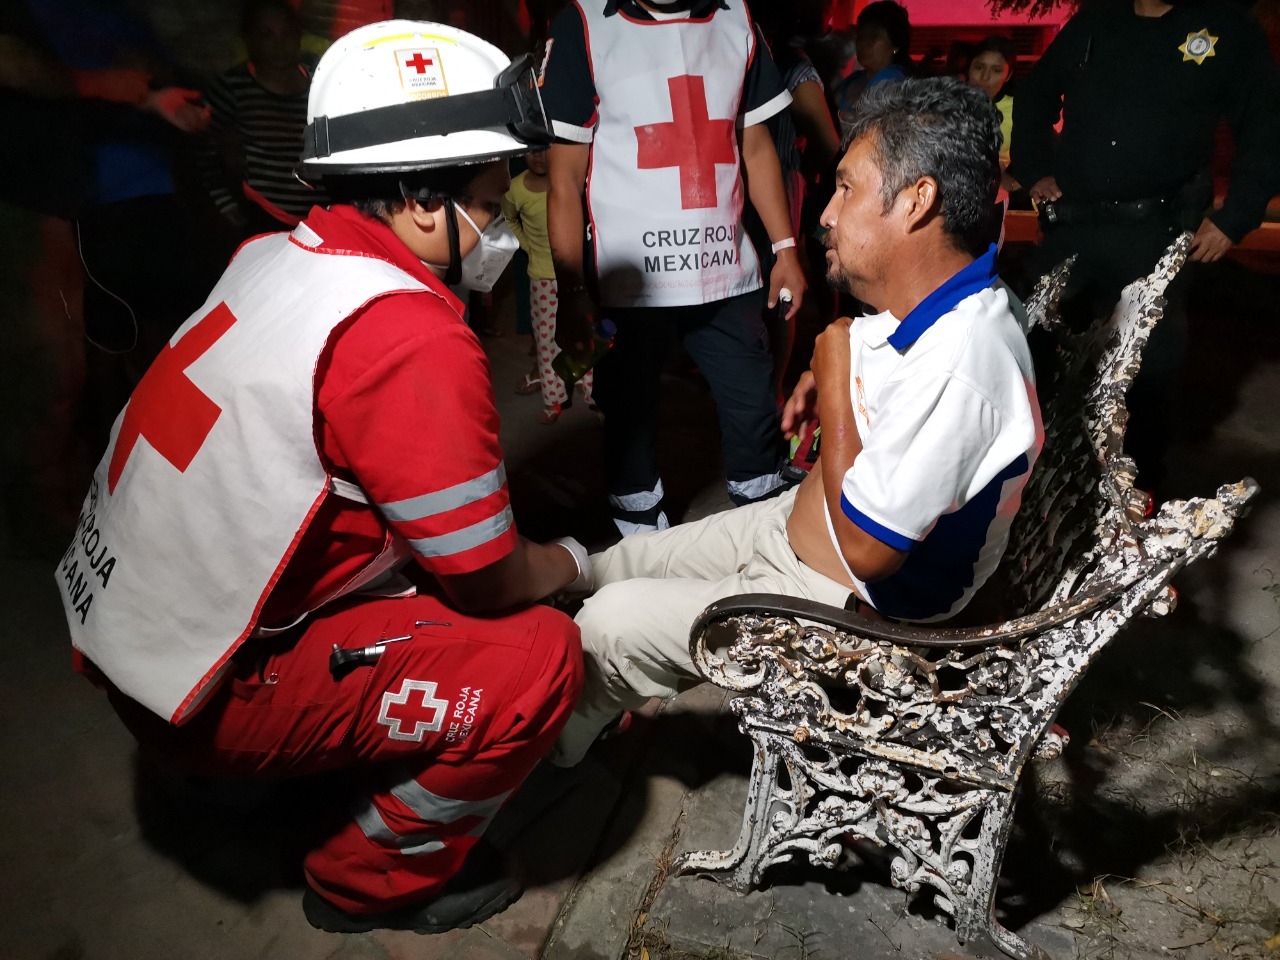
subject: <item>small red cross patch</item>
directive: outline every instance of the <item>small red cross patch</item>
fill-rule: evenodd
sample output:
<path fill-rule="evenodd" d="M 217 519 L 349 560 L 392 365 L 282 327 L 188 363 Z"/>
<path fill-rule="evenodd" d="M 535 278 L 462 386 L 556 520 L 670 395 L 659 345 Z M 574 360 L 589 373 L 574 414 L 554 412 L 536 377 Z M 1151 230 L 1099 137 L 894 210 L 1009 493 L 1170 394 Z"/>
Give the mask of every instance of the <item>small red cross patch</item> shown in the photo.
<path fill-rule="evenodd" d="M 427 67 L 433 65 L 434 61 L 428 58 L 424 58 L 420 52 L 415 52 L 412 58 L 406 61 L 404 65 L 415 69 L 418 74 L 422 74 L 426 72 Z"/>
<path fill-rule="evenodd" d="M 635 126 L 638 143 L 638 169 L 679 167 L 682 209 L 714 208 L 719 205 L 715 174 L 717 164 L 736 165 L 738 161 L 735 145 L 735 119 L 709 119 L 703 76 L 683 75 L 668 79 L 673 121 Z"/>
<path fill-rule="evenodd" d="M 187 377 L 185 370 L 221 338 L 237 319 L 225 303 L 221 303 L 182 336 L 176 345 L 166 344 L 133 393 L 126 407 L 108 468 L 108 491 L 112 494 L 139 439 L 143 439 L 180 472 L 185 472 L 198 452 L 221 413 L 221 407 L 208 397 Z"/>
<path fill-rule="evenodd" d="M 377 722 L 389 727 L 388 737 L 396 740 L 422 742 L 426 733 L 441 731 L 449 703 L 445 700 L 436 698 L 437 683 L 433 682 L 404 679 L 397 693 L 387 692 L 383 694 Z"/>

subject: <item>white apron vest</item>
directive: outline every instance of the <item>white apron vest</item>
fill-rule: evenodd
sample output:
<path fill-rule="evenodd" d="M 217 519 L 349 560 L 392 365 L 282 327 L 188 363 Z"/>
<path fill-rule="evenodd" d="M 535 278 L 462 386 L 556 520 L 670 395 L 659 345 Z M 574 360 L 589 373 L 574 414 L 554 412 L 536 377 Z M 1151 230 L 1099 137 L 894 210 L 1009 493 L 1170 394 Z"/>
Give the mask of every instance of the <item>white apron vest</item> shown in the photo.
<path fill-rule="evenodd" d="M 736 133 L 744 78 L 754 46 L 754 35 L 741 0 L 700 20 L 635 21 L 620 13 L 605 18 L 600 2 L 579 3 L 585 18 L 588 48 L 599 105 L 599 120 L 592 143 L 587 188 L 587 200 L 601 303 L 604 307 L 675 306 L 709 303 L 761 287 L 758 259 L 741 225 L 743 190 Z"/>
<path fill-rule="evenodd" d="M 124 693 L 173 723 L 190 716 L 240 643 L 254 632 L 262 606 L 331 480 L 317 452 L 314 430 L 314 377 L 318 359 L 336 327 L 368 302 L 390 293 L 428 288 L 390 263 L 370 257 L 317 252 L 320 239 L 303 223 L 294 232 L 255 239 L 240 250 L 202 308 L 182 325 L 148 372 L 115 423 L 107 453 L 96 470 L 75 537 L 56 572 L 73 643 Z M 358 590 L 400 557 L 391 547 L 338 593 Z"/>

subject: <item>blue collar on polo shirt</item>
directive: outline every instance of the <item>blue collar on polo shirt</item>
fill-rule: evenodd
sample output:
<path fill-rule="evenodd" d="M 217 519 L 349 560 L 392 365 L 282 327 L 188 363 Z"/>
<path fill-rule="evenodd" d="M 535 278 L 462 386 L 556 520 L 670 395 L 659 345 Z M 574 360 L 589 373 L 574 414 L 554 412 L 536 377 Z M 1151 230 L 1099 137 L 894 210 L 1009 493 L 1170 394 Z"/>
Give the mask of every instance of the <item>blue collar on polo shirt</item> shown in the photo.
<path fill-rule="evenodd" d="M 932 326 L 935 321 L 950 311 L 964 299 L 991 286 L 997 278 L 995 262 L 998 247 L 993 243 L 984 254 L 962 269 L 933 291 L 899 323 L 897 328 L 886 340 L 899 352 L 910 346 Z"/>

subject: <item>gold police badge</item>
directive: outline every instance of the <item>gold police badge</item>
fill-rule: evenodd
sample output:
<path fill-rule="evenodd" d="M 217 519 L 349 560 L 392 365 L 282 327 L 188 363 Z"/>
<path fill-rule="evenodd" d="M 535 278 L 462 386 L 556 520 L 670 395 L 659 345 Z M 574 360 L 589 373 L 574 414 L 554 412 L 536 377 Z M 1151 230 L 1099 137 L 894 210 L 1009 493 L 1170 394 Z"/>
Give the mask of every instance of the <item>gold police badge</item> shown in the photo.
<path fill-rule="evenodd" d="M 1184 42 L 1178 48 L 1183 54 L 1183 62 L 1193 61 L 1198 65 L 1203 64 L 1204 60 L 1215 55 L 1215 47 L 1218 37 L 1210 35 L 1207 29 L 1203 29 L 1188 34 Z"/>

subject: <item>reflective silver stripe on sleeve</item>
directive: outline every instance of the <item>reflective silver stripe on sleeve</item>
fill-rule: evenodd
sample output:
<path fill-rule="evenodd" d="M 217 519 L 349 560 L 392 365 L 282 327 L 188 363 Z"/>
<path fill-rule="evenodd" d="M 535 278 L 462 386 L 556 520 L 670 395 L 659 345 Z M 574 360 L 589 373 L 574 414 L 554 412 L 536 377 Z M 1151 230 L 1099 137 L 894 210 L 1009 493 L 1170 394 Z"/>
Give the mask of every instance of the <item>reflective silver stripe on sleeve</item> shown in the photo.
<path fill-rule="evenodd" d="M 481 476 L 439 491 L 399 501 L 377 505 L 383 514 L 391 521 L 407 522 L 435 516 L 481 500 L 500 490 L 506 481 L 505 465 L 501 462 L 496 469 Z"/>
<path fill-rule="evenodd" d="M 455 555 L 487 543 L 500 536 L 512 527 L 514 523 L 511 508 L 508 506 L 499 514 L 457 531 L 433 537 L 410 539 L 408 542 L 416 554 L 428 558 Z"/>
<path fill-rule="evenodd" d="M 413 856 L 429 854 L 441 851 L 445 848 L 445 844 L 437 838 L 426 836 L 403 837 L 393 832 L 386 824 L 372 803 L 366 801 L 354 814 L 355 821 L 367 839 L 386 847 L 396 849 L 404 855 Z"/>
<path fill-rule="evenodd" d="M 369 504 L 369 498 L 361 488 L 355 484 L 336 477 L 330 477 L 330 490 L 338 496 L 351 501 Z"/>
<path fill-rule="evenodd" d="M 744 114 L 741 118 L 739 125 L 744 128 L 764 122 L 788 107 L 792 101 L 792 97 L 788 91 L 784 90 L 766 103 Z"/>
<path fill-rule="evenodd" d="M 476 816 L 488 819 L 501 807 L 509 795 L 508 791 L 494 797 L 476 801 L 460 800 L 436 795 L 412 779 L 393 786 L 390 792 L 423 820 L 441 823 L 452 823 L 465 817 Z"/>
<path fill-rule="evenodd" d="M 552 131 L 556 137 L 577 143 L 590 144 L 594 137 L 594 129 L 569 123 L 562 121 L 552 120 Z"/>

